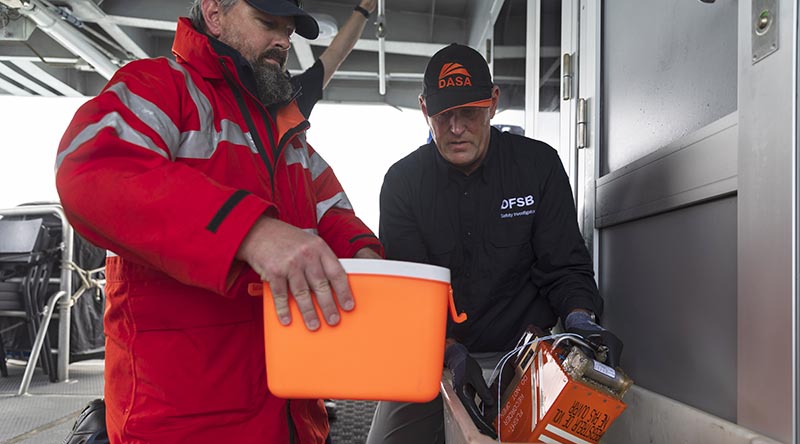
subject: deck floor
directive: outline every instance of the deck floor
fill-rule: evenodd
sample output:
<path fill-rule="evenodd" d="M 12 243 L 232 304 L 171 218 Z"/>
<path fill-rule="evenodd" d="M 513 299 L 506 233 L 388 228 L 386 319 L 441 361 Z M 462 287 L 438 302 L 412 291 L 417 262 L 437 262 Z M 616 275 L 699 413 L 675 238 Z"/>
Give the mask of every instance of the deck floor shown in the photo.
<path fill-rule="evenodd" d="M 102 360 L 95 360 L 72 363 L 69 368 L 70 381 L 51 383 L 41 369 L 37 369 L 31 382 L 28 395 L 16 396 L 24 370 L 24 362 L 8 360 L 9 377 L 0 379 L 0 444 L 61 444 L 71 429 L 75 419 L 90 400 L 103 396 L 103 374 L 104 364 Z M 331 440 L 333 444 L 364 444 L 376 403 L 369 401 L 336 400 L 336 419 L 331 421 Z"/>

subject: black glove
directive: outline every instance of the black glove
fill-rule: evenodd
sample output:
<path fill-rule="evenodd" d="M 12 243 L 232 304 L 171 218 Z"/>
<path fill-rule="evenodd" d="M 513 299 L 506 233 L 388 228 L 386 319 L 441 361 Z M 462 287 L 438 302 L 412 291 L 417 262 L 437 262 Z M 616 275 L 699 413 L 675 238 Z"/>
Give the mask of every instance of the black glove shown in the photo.
<path fill-rule="evenodd" d="M 481 432 L 495 439 L 496 433 L 494 429 L 485 419 L 475 401 L 476 394 L 481 398 L 484 410 L 496 409 L 496 401 L 484 380 L 482 370 L 476 360 L 470 356 L 466 347 L 458 342 L 446 348 L 444 359 L 445 366 L 451 370 L 453 377 L 452 383 L 457 395 L 475 424 Z"/>
<path fill-rule="evenodd" d="M 618 337 L 595 322 L 593 314 L 582 311 L 573 311 L 568 315 L 564 321 L 564 327 L 568 332 L 577 334 L 585 338 L 598 346 L 603 346 L 608 349 L 608 353 L 605 363 L 614 369 L 619 366 L 623 347 L 623 343 Z"/>

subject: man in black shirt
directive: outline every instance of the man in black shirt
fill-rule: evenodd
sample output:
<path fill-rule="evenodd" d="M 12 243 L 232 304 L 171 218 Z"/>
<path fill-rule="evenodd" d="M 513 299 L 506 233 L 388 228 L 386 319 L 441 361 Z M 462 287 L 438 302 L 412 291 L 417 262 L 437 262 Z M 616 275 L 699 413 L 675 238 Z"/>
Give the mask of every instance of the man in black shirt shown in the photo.
<path fill-rule="evenodd" d="M 617 366 L 622 346 L 617 338 L 594 321 L 604 307 L 595 282 L 591 260 L 580 233 L 568 178 L 556 151 L 545 143 L 491 128 L 490 120 L 496 112 L 500 91 L 492 81 L 486 61 L 476 50 L 454 43 L 433 55 L 426 69 L 420 105 L 431 130 L 432 141 L 394 164 L 387 172 L 381 192 L 379 233 L 388 259 L 428 263 L 450 268 L 456 307 L 469 315 L 464 324 L 449 324 L 444 364 L 452 371 L 455 390 L 461 394 L 465 385 L 476 392 L 488 406 L 496 402 L 487 388 L 475 355 L 489 352 L 495 361 L 511 348 L 529 325 L 549 330 L 561 318 L 567 331 L 598 333 L 610 348 L 611 364 Z M 440 396 L 429 404 L 379 403 L 367 443 L 444 443 L 442 404 Z"/>

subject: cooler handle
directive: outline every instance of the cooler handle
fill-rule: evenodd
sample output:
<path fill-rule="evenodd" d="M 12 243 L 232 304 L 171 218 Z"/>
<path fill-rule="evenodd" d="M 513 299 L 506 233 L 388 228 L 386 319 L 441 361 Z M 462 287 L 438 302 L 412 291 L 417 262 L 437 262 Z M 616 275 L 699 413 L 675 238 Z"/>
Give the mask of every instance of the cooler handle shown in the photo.
<path fill-rule="evenodd" d="M 454 300 L 452 286 L 449 289 L 449 303 L 450 313 L 453 320 L 456 324 L 461 324 L 467 320 L 467 315 L 464 311 L 458 315 Z"/>
<path fill-rule="evenodd" d="M 263 289 L 264 283 L 249 283 L 247 287 L 248 295 L 256 297 L 263 296 Z"/>

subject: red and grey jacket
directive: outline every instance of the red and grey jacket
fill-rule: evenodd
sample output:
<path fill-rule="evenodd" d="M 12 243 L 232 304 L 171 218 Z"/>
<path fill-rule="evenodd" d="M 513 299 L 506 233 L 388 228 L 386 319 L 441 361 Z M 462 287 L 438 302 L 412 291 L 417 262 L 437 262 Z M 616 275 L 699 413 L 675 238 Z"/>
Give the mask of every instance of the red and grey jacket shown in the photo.
<path fill-rule="evenodd" d="M 56 166 L 57 189 L 70 222 L 87 240 L 116 254 L 107 260 L 106 359 L 106 398 L 112 443 L 236 442 L 241 443 L 322 443 L 329 429 L 320 400 L 282 400 L 267 392 L 260 299 L 246 296 L 246 285 L 260 279 L 250 268 L 233 257 L 257 217 L 266 214 L 322 237 L 339 257 L 351 257 L 362 247 L 383 251 L 375 236 L 356 216 L 333 171 L 306 141 L 305 133 L 309 125 L 293 100 L 270 114 L 241 81 L 239 63 L 213 49 L 209 37 L 194 30 L 187 19 L 180 19 L 173 48 L 177 62 L 163 58 L 133 61 L 119 70 L 100 94 L 79 109 L 60 143 Z"/>

